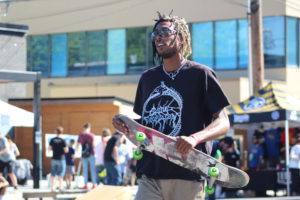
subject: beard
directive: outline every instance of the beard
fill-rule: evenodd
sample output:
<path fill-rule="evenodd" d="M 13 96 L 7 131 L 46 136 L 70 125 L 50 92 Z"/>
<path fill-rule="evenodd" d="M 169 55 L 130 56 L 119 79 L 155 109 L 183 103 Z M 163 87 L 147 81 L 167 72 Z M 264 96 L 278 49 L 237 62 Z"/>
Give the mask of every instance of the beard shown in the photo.
<path fill-rule="evenodd" d="M 178 51 L 176 48 L 177 47 L 172 47 L 174 48 L 169 48 L 167 51 L 159 53 L 158 51 L 159 57 L 160 55 L 163 59 L 167 59 L 172 57 L 179 52 Z"/>

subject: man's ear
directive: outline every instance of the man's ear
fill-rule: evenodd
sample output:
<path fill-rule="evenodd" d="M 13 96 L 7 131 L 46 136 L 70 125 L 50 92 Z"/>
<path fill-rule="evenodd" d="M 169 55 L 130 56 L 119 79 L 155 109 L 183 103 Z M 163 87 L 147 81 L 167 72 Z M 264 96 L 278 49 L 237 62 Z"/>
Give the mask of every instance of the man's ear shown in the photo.
<path fill-rule="evenodd" d="M 184 42 L 183 36 L 180 34 L 178 34 L 179 38 L 178 36 L 179 40 L 179 42 L 182 46 L 183 44 L 183 40 Z"/>

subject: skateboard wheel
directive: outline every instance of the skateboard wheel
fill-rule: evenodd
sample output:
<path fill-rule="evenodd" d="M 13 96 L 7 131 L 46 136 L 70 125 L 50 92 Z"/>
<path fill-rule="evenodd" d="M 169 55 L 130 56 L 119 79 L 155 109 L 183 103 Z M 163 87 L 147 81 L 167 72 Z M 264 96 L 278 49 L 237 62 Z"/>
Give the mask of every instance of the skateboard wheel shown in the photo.
<path fill-rule="evenodd" d="M 205 192 L 208 194 L 213 194 L 215 190 L 215 187 L 213 187 L 210 189 L 209 190 L 208 186 L 205 187 Z"/>
<path fill-rule="evenodd" d="M 211 167 L 209 170 L 209 175 L 213 177 L 215 177 L 219 175 L 219 171 L 218 168 L 214 167 Z"/>
<path fill-rule="evenodd" d="M 142 132 L 137 132 L 136 135 L 136 140 L 140 142 L 142 142 L 146 139 L 146 135 Z"/>
<path fill-rule="evenodd" d="M 138 155 L 136 149 L 133 153 L 133 157 L 137 160 L 140 160 L 143 156 L 143 152 L 141 151 Z"/>

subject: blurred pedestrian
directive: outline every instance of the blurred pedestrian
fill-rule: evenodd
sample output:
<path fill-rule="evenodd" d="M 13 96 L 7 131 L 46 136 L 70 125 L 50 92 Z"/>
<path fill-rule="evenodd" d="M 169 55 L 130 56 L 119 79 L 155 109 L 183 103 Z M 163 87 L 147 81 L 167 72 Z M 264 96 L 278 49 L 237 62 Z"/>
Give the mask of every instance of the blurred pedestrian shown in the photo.
<path fill-rule="evenodd" d="M 122 137 L 120 143 L 120 145 L 118 149 L 119 153 L 119 160 L 121 171 L 122 177 L 122 181 L 123 185 L 128 185 L 130 175 L 129 164 L 130 159 L 133 157 L 132 152 L 129 146 L 127 145 L 125 137 Z"/>
<path fill-rule="evenodd" d="M 52 191 L 55 191 L 55 177 L 58 176 L 59 186 L 59 190 L 62 191 L 63 189 L 63 179 L 65 172 L 66 166 L 65 155 L 68 151 L 69 150 L 64 139 L 61 138 L 61 134 L 63 133 L 63 127 L 59 125 L 56 129 L 56 137 L 52 138 L 50 141 L 49 145 L 48 150 L 53 152 L 53 154 L 51 162 L 51 185 Z"/>
<path fill-rule="evenodd" d="M 264 154 L 263 148 L 260 144 L 259 139 L 258 137 L 254 135 L 252 141 L 253 141 L 253 145 L 250 150 L 249 159 L 249 166 L 251 170 L 255 171 L 259 170 L 259 167 L 262 162 L 263 162 L 263 158 Z"/>
<path fill-rule="evenodd" d="M 107 143 L 104 153 L 104 165 L 107 171 L 107 180 L 106 180 L 108 185 L 121 185 L 122 181 L 122 175 L 120 163 L 119 158 L 119 148 L 121 139 L 123 136 L 123 134 L 121 132 L 117 131 L 110 139 Z"/>
<path fill-rule="evenodd" d="M 300 137 L 299 133 L 294 136 L 296 139 L 296 144 L 292 147 L 290 155 L 290 162 L 289 166 L 291 173 L 292 181 L 291 192 L 292 190 L 292 195 L 295 196 L 297 195 L 297 190 L 299 189 L 300 177 Z"/>
<path fill-rule="evenodd" d="M 104 151 L 106 147 L 106 145 L 108 141 L 111 137 L 111 133 L 110 129 L 106 128 L 105 127 L 102 131 L 102 134 L 101 141 L 96 145 L 95 150 L 95 159 L 96 168 L 95 166 L 96 174 L 96 181 L 98 185 L 101 181 L 104 184 L 106 184 L 106 178 L 104 177 L 100 177 L 99 173 L 100 173 L 105 169 L 104 164 Z"/>
<path fill-rule="evenodd" d="M 9 151 L 9 144 L 7 138 L 3 137 L 1 133 L 0 134 L 0 172 L 2 176 L 6 168 L 9 177 L 15 189 L 17 189 L 17 185 L 18 185 L 16 176 L 15 175 L 13 171 L 14 160 L 15 156 Z"/>
<path fill-rule="evenodd" d="M 70 150 L 65 154 L 66 160 L 66 167 L 65 178 L 67 186 L 67 189 L 69 189 L 71 188 L 71 184 L 73 179 L 73 175 L 75 174 L 75 151 L 73 147 L 74 143 L 75 145 L 75 140 L 71 138 L 70 143 L 68 149 Z"/>
<path fill-rule="evenodd" d="M 16 160 L 16 157 L 20 156 L 20 154 L 19 150 L 17 146 L 13 141 L 9 135 L 6 135 L 7 141 L 8 139 L 9 146 L 9 150 L 14 157 L 14 160 Z"/>
<path fill-rule="evenodd" d="M 85 123 L 87 124 L 84 124 L 82 133 L 79 134 L 76 150 L 80 149 L 79 148 L 80 143 L 81 144 L 82 150 L 81 158 L 83 166 L 83 171 L 84 181 L 85 185 L 84 185 L 83 189 L 87 190 L 88 188 L 88 168 L 90 165 L 90 169 L 92 181 L 92 188 L 93 190 L 96 186 L 96 178 L 95 163 L 95 159 L 94 152 L 95 144 L 94 133 L 91 132 L 91 124 L 89 123 Z"/>

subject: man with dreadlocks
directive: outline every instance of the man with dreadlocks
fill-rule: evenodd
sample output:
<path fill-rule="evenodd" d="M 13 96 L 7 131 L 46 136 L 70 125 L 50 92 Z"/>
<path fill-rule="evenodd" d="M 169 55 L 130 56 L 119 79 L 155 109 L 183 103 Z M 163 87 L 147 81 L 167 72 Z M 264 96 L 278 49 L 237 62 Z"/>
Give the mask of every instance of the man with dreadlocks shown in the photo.
<path fill-rule="evenodd" d="M 187 25 L 184 19 L 176 16 L 166 15 L 159 14 L 159 18 L 157 19 L 152 32 L 153 60 L 154 64 L 158 62 L 158 66 L 145 71 L 142 75 L 139 82 L 134 107 L 134 111 L 142 117 L 137 121 L 144 125 L 155 129 L 167 135 L 172 136 L 177 140 L 176 149 L 183 154 L 188 154 L 190 150 L 194 147 L 206 153 L 210 154 L 212 147 L 212 139 L 220 136 L 226 133 L 229 129 L 229 120 L 223 108 L 229 105 L 229 101 L 222 90 L 213 70 L 208 67 L 186 59 L 191 55 L 190 37 L 190 33 Z M 204 189 L 205 181 L 201 176 L 157 156 L 151 153 L 145 151 L 142 159 L 137 162 L 137 174 L 139 186 L 136 196 L 136 200 L 185 200 L 204 199 L 205 193 Z M 128 130 L 125 124 L 116 117 L 113 120 L 113 126 L 128 135 Z"/>

